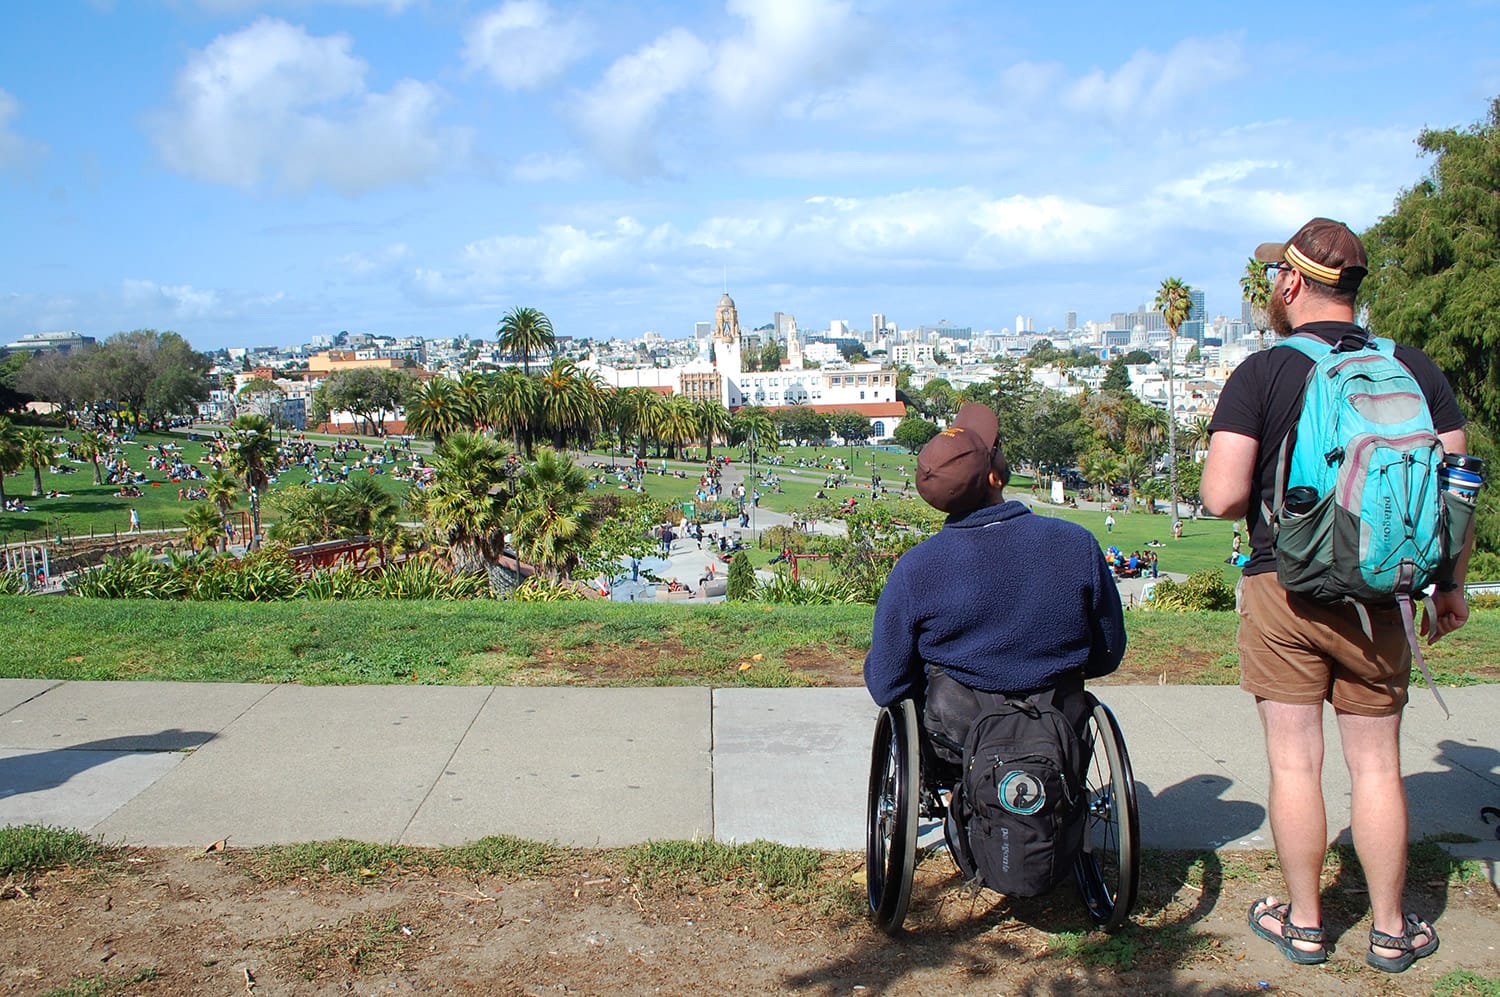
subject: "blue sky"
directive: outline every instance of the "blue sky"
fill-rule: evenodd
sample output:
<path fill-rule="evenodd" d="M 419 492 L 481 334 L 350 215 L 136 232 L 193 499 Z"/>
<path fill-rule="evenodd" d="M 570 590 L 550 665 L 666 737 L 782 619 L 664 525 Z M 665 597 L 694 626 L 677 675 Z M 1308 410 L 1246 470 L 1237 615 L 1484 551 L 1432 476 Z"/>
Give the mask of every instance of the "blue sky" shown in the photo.
<path fill-rule="evenodd" d="M 1166 275 L 1204 289 L 1210 313 L 1239 314 L 1238 278 L 1253 247 L 1323 213 L 1365 228 L 1430 167 L 1413 144 L 1420 129 L 1476 123 L 1500 90 L 1500 2 L 1264 4 L 1053 3 L 825 0 L 444 3 L 437 0 L 11 0 L 0 36 L 0 343 L 33 331 L 69 329 L 100 337 L 135 328 L 175 329 L 198 348 L 296 343 L 341 330 L 399 335 L 492 336 L 503 312 L 519 304 L 543 309 L 562 335 L 636 337 L 648 329 L 679 338 L 710 317 L 726 280 L 747 327 L 785 310 L 813 331 L 838 318 L 866 328 L 874 311 L 907 326 L 940 321 L 999 330 L 1026 313 L 1043 329 L 1075 310 L 1082 322 L 1148 302 Z"/>

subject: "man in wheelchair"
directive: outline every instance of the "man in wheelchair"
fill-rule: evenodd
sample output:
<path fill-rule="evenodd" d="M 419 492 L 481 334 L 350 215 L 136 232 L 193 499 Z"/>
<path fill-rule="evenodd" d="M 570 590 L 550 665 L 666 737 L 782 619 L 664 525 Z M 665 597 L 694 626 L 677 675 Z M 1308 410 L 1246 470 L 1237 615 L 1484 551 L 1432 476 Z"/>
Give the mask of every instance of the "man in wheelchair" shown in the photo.
<path fill-rule="evenodd" d="M 1113 931 L 1126 921 L 1134 889 L 1134 863 L 1135 819 L 1128 763 L 1112 715 L 1084 690 L 1084 680 L 1116 670 L 1127 643 L 1120 597 L 1099 545 L 1087 529 L 1064 520 L 1038 516 L 1003 494 L 1011 473 L 998 440 L 997 416 L 984 404 L 963 405 L 952 426 L 931 440 L 918 457 L 917 487 L 925 502 L 949 515 L 939 532 L 906 552 L 894 566 L 877 605 L 871 648 L 864 666 L 865 685 L 883 711 L 874 746 L 867 832 L 872 912 L 884 931 L 898 928 L 909 896 L 916 815 L 944 816 L 944 838 L 965 879 L 976 879 L 1001 892 L 1030 897 L 1047 891 L 1073 870 L 1095 921 Z M 1130 830 L 1109 837 L 1104 856 L 1093 853 L 1089 828 L 1123 820 Z M 1098 732 L 1107 727 L 1109 786 L 1098 790 L 1088 779 L 1103 761 Z M 908 737 L 916 737 L 923 750 L 902 756 Z M 921 779 L 910 783 L 904 773 L 926 769 Z M 1101 856 L 1114 877 L 1101 873 Z"/>
<path fill-rule="evenodd" d="M 986 405 L 964 404 L 950 428 L 934 437 L 918 456 L 917 488 L 924 501 L 949 515 L 941 531 L 904 553 L 892 570 L 876 607 L 871 649 L 864 664 L 865 685 L 878 705 L 887 707 L 906 697 L 924 704 L 923 720 L 939 758 L 957 765 L 960 759 L 950 745 L 963 745 L 975 717 L 995 699 L 1057 695 L 1058 707 L 1078 726 L 1083 680 L 1114 672 L 1123 657 L 1126 639 L 1120 595 L 1096 539 L 1083 527 L 1061 519 L 1034 515 L 1026 505 L 1003 497 L 1011 472 L 999 442 L 996 416 Z"/>

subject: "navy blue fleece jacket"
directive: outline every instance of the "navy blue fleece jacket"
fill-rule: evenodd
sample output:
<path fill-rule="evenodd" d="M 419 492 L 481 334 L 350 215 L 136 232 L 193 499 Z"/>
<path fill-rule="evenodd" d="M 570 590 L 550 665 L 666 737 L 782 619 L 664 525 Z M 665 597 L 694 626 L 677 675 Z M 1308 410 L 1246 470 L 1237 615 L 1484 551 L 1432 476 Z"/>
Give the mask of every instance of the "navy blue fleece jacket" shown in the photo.
<path fill-rule="evenodd" d="M 896 563 L 877 604 L 871 648 L 864 665 L 865 683 L 876 703 L 882 706 L 925 691 L 924 663 L 938 666 L 964 685 L 985 691 L 1019 692 L 1043 689 L 1070 672 L 1093 678 L 1116 670 L 1127 644 L 1120 596 L 1096 539 L 1085 529 L 1068 521 L 1035 515 L 1020 502 L 1007 501 L 960 516 L 950 516 L 941 531 L 906 552 Z"/>

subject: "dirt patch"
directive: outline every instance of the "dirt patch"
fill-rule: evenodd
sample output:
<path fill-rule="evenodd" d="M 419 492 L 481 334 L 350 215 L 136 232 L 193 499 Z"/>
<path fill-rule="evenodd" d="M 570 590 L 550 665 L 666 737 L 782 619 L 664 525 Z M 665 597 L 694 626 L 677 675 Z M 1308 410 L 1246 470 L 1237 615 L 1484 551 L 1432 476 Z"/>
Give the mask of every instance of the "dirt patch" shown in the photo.
<path fill-rule="evenodd" d="M 0 884 L 0 993 L 33 995 L 83 978 L 100 984 L 87 993 L 170 995 L 454 993 L 461 994 L 778 993 L 837 994 L 997 993 L 1285 994 L 1429 995 L 1438 977 L 1459 967 L 1492 977 L 1500 973 L 1500 914 L 1489 886 L 1419 885 L 1408 902 L 1438 923 L 1443 949 L 1399 978 L 1377 973 L 1362 964 L 1368 917 L 1359 887 L 1330 881 L 1328 920 L 1339 947 L 1327 968 L 1293 967 L 1245 927 L 1244 910 L 1264 892 L 1265 857 L 1207 858 L 1155 854 L 1133 925 L 1114 938 L 1087 931 L 1081 907 L 1067 887 L 1040 901 L 1019 901 L 963 890 L 945 855 L 931 855 L 922 862 L 907 933 L 893 941 L 872 930 L 859 914 L 861 859 L 848 853 L 827 856 L 822 894 L 811 902 L 777 902 L 748 885 L 645 886 L 628 876 L 613 853 L 573 852 L 549 875 L 515 881 L 449 872 L 376 875 L 360 885 L 324 877 L 265 883 L 251 878 L 240 852 L 194 855 L 172 850 L 131 850 L 119 870 L 106 874 L 60 870 L 20 884 Z"/>

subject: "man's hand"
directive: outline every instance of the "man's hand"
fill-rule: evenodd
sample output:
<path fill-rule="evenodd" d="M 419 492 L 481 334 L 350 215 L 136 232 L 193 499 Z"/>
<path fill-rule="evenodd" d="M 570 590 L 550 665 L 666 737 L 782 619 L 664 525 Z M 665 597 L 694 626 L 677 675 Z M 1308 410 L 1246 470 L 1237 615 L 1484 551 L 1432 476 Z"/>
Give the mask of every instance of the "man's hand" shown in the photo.
<path fill-rule="evenodd" d="M 1424 611 L 1420 626 L 1420 633 L 1427 636 L 1429 645 L 1434 643 L 1444 635 L 1462 627 L 1468 619 L 1469 611 L 1463 587 L 1459 587 L 1449 592 L 1434 591 L 1431 597 L 1424 602 Z"/>

